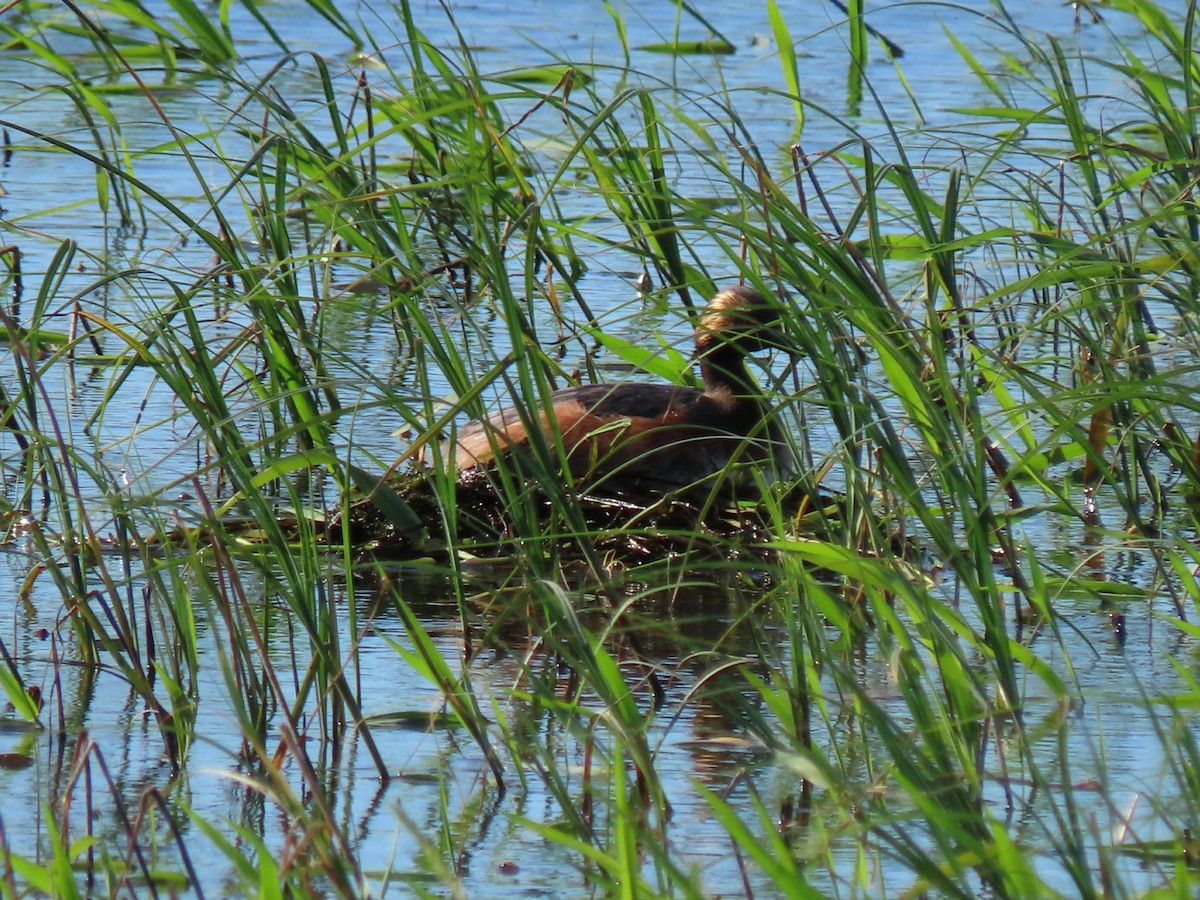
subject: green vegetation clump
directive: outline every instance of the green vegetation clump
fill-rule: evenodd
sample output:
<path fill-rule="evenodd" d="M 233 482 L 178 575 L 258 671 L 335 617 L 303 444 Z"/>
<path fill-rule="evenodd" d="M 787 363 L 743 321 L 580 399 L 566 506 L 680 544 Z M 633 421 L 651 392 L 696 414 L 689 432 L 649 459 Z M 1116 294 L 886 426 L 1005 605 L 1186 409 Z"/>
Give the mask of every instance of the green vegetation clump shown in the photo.
<path fill-rule="evenodd" d="M 911 74 L 920 64 L 888 28 L 913 7 L 832 4 L 820 28 L 766 3 L 760 35 L 745 41 L 685 2 L 662 24 L 606 4 L 612 54 L 551 52 L 525 34 L 517 61 L 477 42 L 449 11 L 305 1 L 296 17 L 321 22 L 321 47 L 257 4 L 103 2 L 14 4 L 0 19 L 3 76 L 0 271 L 0 512 L 13 588 L 1 607 L 0 894 L 455 895 L 560 889 L 593 896 L 1191 896 L 1197 891 L 1200 755 L 1195 739 L 1200 402 L 1197 9 L 1130 0 L 1082 5 L 1057 34 L 1022 25 L 1002 4 L 974 14 L 936 5 L 959 78 L 952 110 Z M 459 427 L 514 398 L 535 416 L 558 387 L 628 378 L 694 382 L 686 350 L 697 311 L 720 288 L 736 282 L 778 297 L 789 345 L 758 373 L 787 433 L 796 473 L 738 504 L 702 497 L 596 497 L 564 478 L 561 440 L 464 480 L 445 461 Z M 844 67 L 815 94 L 812 60 Z"/>

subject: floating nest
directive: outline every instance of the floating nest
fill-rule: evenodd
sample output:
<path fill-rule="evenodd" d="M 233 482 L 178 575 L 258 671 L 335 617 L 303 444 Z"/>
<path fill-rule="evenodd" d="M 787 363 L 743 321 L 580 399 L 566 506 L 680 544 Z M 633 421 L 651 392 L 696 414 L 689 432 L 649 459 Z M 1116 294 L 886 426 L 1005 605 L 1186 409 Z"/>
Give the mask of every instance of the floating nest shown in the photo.
<path fill-rule="evenodd" d="M 424 471 L 397 473 L 371 484 L 360 480 L 343 516 L 329 524 L 330 537 L 339 541 L 348 533 L 350 543 L 378 557 L 401 559 L 444 556 L 451 550 L 474 557 L 493 558 L 511 555 L 515 546 L 535 541 L 553 542 L 565 556 L 581 555 L 584 541 L 598 552 L 632 562 L 683 555 L 722 559 L 770 555 L 769 543 L 775 536 L 770 523 L 783 512 L 789 533 L 826 534 L 831 516 L 840 520 L 840 499 L 794 486 L 770 501 L 717 499 L 705 492 L 634 496 L 622 493 L 577 493 L 552 497 L 533 480 L 501 491 L 494 471 L 484 467 L 463 473 L 455 486 L 452 510 L 445 510 L 433 479 Z"/>

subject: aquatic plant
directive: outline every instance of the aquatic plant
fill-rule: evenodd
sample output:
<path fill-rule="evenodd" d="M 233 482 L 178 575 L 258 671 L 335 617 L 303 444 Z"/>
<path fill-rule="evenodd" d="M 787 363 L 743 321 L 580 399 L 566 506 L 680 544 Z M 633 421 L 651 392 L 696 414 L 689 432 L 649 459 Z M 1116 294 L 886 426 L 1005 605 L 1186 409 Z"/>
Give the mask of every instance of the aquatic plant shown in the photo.
<path fill-rule="evenodd" d="M 3 219 L 2 509 L 11 554 L 25 554 L 0 655 L 14 749 L 0 755 L 0 779 L 36 795 L 32 838 L 0 809 L 1 891 L 63 894 L 155 890 L 380 893 L 391 887 L 467 895 L 472 853 L 506 823 L 509 847 L 536 847 L 585 889 L 625 896 L 751 894 L 1125 895 L 1194 888 L 1198 755 L 1191 734 L 1197 555 L 1190 504 L 1200 492 L 1200 420 L 1196 400 L 1196 5 L 1179 18 L 1144 0 L 1115 0 L 1087 24 L 1112 56 L 1019 25 L 1001 5 L 986 16 L 996 48 L 948 35 L 979 87 L 946 126 L 926 126 L 897 46 L 886 44 L 915 123 L 876 94 L 867 39 L 887 36 L 877 9 L 851 2 L 828 32 L 846 36 L 846 116 L 807 97 L 796 59 L 808 40 L 774 3 L 766 11 L 782 83 L 764 88 L 638 71 L 638 46 L 681 67 L 734 44 L 689 3 L 656 41 L 633 41 L 627 11 L 610 10 L 624 61 L 605 64 L 544 52 L 545 64 L 494 70 L 449 15 L 437 34 L 409 3 L 347 19 L 333 3 L 309 2 L 354 53 L 354 65 L 296 50 L 254 3 L 223 5 L 224 19 L 175 0 L 161 17 L 136 3 L 16 5 L 0 24 L 31 78 L 0 114 L 6 158 L 74 165 L 94 178 L 94 192 Z M 444 460 L 458 426 L 513 396 L 536 415 L 554 389 L 619 363 L 684 383 L 691 316 L 716 287 L 739 280 L 784 297 L 781 323 L 799 358 L 766 370 L 799 463 L 794 482 L 737 507 L 602 506 L 565 482 L 555 441 L 488 475 L 489 508 Z M 1122 736 L 1085 670 L 1104 640 L 1119 654 L 1135 615 L 1146 649 L 1171 675 L 1128 675 L 1158 765 L 1150 788 L 1109 761 Z M 157 750 L 113 775 L 120 750 L 96 698 L 123 690 Z M 776 153 L 747 112 L 764 95 L 788 114 L 792 144 Z M 265 28 L 279 61 L 244 60 L 232 12 Z M 438 744 L 432 771 L 414 772 L 401 748 L 412 732 Z M 235 797 L 229 822 L 201 798 L 211 768 Z M 420 819 L 387 789 L 397 780 L 435 795 Z M 380 652 L 409 691 L 424 682 L 428 696 L 395 696 L 378 678 Z M 708 868 L 693 825 L 699 819 L 732 863 Z M 66 227 L 85 214 L 104 224 L 99 247 Z M 1087 555 L 1068 559 L 1040 545 L 1059 530 Z M 690 782 L 667 768 L 682 742 L 698 767 Z M 203 128 L 185 119 L 179 101 L 204 98 Z M 395 804 L 394 835 L 379 837 L 379 809 Z M 227 868 L 215 876 L 195 863 L 215 849 Z M 37 761 L 51 776 L 31 787 L 25 769 Z"/>

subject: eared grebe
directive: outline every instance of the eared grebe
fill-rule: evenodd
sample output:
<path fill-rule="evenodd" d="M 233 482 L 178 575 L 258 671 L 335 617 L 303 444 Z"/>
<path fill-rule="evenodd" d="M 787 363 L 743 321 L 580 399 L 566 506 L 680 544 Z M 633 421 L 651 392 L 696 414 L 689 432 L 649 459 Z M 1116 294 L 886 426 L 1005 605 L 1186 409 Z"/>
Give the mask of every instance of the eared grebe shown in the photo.
<path fill-rule="evenodd" d="M 702 312 L 695 335 L 695 346 L 704 385 L 703 389 L 648 383 L 597 384 L 563 389 L 550 394 L 549 407 L 530 406 L 524 416 L 514 407 L 506 407 L 486 418 L 469 423 L 459 433 L 452 460 L 460 474 L 488 465 L 499 455 L 514 459 L 531 451 L 528 427 L 538 428 L 552 454 L 559 436 L 569 469 L 576 482 L 592 490 L 631 493 L 641 491 L 664 493 L 719 481 L 723 489 L 751 479 L 739 478 L 735 466 L 747 462 L 762 468 L 768 480 L 787 472 L 792 462 L 785 439 L 746 364 L 746 353 L 780 346 L 779 309 L 753 289 L 739 285 L 719 292 Z"/>

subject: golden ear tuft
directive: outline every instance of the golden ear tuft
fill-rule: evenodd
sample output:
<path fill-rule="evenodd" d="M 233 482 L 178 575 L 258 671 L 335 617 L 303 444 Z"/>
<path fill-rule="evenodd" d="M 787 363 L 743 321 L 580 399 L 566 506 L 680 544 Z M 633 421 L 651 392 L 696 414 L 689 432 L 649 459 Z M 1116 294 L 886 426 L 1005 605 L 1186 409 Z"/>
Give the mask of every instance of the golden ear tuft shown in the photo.
<path fill-rule="evenodd" d="M 745 286 L 735 286 L 722 291 L 713 297 L 700 317 L 697 338 L 701 340 L 722 336 L 727 340 L 736 341 L 754 337 L 764 329 L 776 329 L 781 321 L 778 307 L 755 290 Z M 753 346 L 747 343 L 747 350 Z"/>

